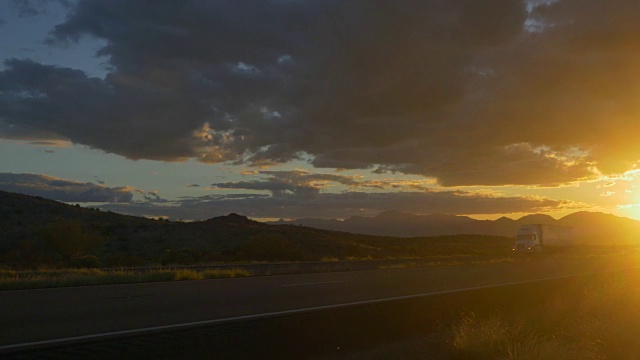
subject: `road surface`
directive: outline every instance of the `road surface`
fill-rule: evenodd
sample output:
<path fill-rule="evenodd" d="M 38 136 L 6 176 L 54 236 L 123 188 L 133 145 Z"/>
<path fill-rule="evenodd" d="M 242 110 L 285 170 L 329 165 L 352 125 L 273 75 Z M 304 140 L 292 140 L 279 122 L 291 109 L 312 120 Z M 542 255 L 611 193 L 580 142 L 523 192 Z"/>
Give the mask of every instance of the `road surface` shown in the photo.
<path fill-rule="evenodd" d="M 379 301 L 384 301 L 454 290 L 621 269 L 635 267 L 637 258 L 633 256 L 608 256 L 589 258 L 542 258 L 523 263 L 503 263 L 335 273 L 306 274 L 263 277 L 101 286 L 13 291 L 0 292 L 0 350 L 7 351 L 39 344 L 54 344 L 59 341 L 136 333 L 152 330 L 177 328 L 206 323 L 223 322 Z"/>

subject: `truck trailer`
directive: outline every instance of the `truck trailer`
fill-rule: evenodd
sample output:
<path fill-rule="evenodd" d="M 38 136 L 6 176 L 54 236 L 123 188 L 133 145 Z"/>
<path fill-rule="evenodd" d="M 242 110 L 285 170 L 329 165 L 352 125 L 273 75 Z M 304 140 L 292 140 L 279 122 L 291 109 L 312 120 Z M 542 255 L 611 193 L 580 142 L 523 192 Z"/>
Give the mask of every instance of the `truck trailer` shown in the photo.
<path fill-rule="evenodd" d="M 575 245 L 575 229 L 571 227 L 542 224 L 530 224 L 522 225 L 517 231 L 515 243 L 513 247 L 513 252 L 540 252 L 546 249 L 556 249 Z"/>

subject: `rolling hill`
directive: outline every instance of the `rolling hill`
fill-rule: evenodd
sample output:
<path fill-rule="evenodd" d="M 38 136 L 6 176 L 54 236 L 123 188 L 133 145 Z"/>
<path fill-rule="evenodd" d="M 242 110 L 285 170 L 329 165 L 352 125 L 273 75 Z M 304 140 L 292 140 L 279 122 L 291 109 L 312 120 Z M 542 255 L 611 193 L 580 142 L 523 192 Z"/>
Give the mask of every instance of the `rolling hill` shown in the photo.
<path fill-rule="evenodd" d="M 517 220 L 502 218 L 492 221 L 443 214 L 417 215 L 398 212 L 384 212 L 375 217 L 354 217 L 344 220 L 303 219 L 291 222 L 261 223 L 236 214 L 195 222 L 174 222 L 136 217 L 69 205 L 38 197 L 0 191 L 0 263 L 10 267 L 66 266 L 128 266 L 158 264 L 190 264 L 219 262 L 276 261 L 312 261 L 326 259 L 375 259 L 445 255 L 505 255 L 510 253 L 514 235 L 519 225 L 531 223 L 542 223 L 578 227 L 583 230 L 584 244 L 613 245 L 635 243 L 640 232 L 640 222 L 607 214 L 583 212 L 574 213 L 558 220 L 539 214 L 529 215 Z"/>
<path fill-rule="evenodd" d="M 512 239 L 498 236 L 468 235 L 407 239 L 357 234 L 293 225 L 271 225 L 257 222 L 236 214 L 195 222 L 173 222 L 129 216 L 69 205 L 42 198 L 0 191 L 0 263 L 15 267 L 27 267 L 68 265 L 75 266 L 129 266 L 155 264 L 187 264 L 221 262 L 267 261 L 307 261 L 327 259 L 379 259 L 397 257 L 420 257 L 436 255 L 502 255 L 510 253 Z"/>

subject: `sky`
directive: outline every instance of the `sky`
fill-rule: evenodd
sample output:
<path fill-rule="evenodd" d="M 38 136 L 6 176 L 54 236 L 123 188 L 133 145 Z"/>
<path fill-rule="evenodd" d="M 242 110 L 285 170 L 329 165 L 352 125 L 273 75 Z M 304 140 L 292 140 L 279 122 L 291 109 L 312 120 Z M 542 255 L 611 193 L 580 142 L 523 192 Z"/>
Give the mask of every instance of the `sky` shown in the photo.
<path fill-rule="evenodd" d="M 558 217 L 577 211 L 599 211 L 640 219 L 640 22 L 640 3 L 635 0 L 378 0 L 288 0 L 136 1 L 114 0 L 0 0 L 0 189 L 133 215 L 188 220 L 204 219 L 234 212 L 258 219 L 371 216 L 390 209 L 418 214 L 445 213 L 488 219 L 543 213 Z"/>

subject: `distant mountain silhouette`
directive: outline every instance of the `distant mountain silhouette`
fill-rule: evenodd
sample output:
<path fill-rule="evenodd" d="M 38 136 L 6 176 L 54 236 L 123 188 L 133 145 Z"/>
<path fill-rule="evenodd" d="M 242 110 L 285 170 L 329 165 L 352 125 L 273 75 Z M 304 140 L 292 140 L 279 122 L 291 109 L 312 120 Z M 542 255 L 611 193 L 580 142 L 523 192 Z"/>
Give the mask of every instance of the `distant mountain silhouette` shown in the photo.
<path fill-rule="evenodd" d="M 434 236 L 464 234 L 478 234 L 513 237 L 520 226 L 527 224 L 544 224 L 575 227 L 580 229 L 580 233 L 584 242 L 594 244 L 612 244 L 633 242 L 640 240 L 640 221 L 598 212 L 576 212 L 557 220 L 546 214 L 535 214 L 527 215 L 515 220 L 506 217 L 502 217 L 496 220 L 476 220 L 466 216 L 438 214 L 419 215 L 394 211 L 388 211 L 372 217 L 353 216 L 342 221 L 338 220 L 316 219 L 301 219 L 290 221 L 279 220 L 270 224 L 294 224 L 324 229 L 372 235 L 404 237 Z"/>
<path fill-rule="evenodd" d="M 518 223 L 535 224 L 552 224 L 556 223 L 556 220 L 552 217 L 548 215 L 544 214 L 532 214 L 524 216 L 517 220 Z"/>
<path fill-rule="evenodd" d="M 374 217 L 352 216 L 342 221 L 333 219 L 317 219 L 309 218 L 290 221 L 280 220 L 269 224 L 293 224 L 323 229 L 365 234 L 385 236 L 409 237 L 466 234 L 487 234 L 512 237 L 519 225 L 513 220 L 504 218 L 494 221 L 485 221 L 475 220 L 466 216 L 461 216 L 440 214 L 418 215 L 396 211 L 388 211 L 381 213 Z"/>

